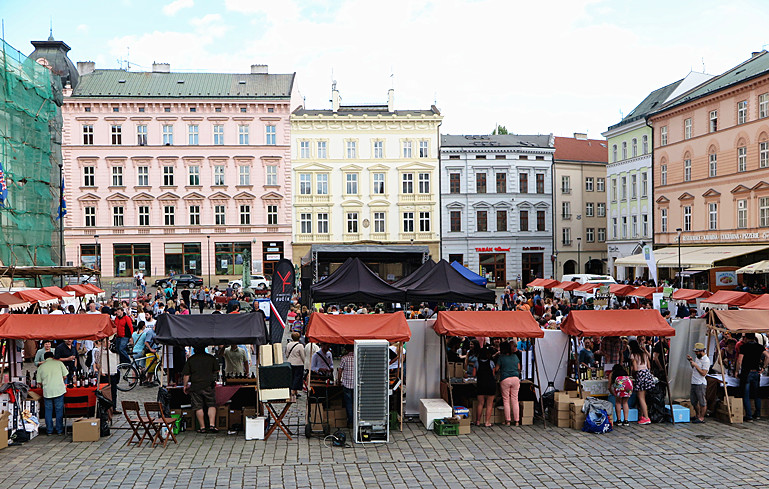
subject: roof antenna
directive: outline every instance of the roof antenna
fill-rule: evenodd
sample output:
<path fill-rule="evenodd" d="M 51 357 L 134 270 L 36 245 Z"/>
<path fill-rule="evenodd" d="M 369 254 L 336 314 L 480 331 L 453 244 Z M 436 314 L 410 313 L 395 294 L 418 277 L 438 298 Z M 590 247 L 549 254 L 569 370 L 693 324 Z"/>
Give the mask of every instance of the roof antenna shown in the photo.
<path fill-rule="evenodd" d="M 127 67 L 126 71 L 130 71 L 130 46 L 127 46 L 127 57 L 126 61 L 127 63 Z"/>
<path fill-rule="evenodd" d="M 394 89 L 394 73 L 392 65 L 391 66 L 391 72 L 390 76 L 391 80 L 391 89 Z"/>
<path fill-rule="evenodd" d="M 54 39 L 52 33 L 52 14 L 49 18 L 50 25 L 49 36 L 48 40 L 51 41 L 55 40 Z"/>
<path fill-rule="evenodd" d="M 704 61 L 704 57 L 701 58 L 702 64 L 702 72 L 705 73 L 706 73 L 706 69 Z"/>

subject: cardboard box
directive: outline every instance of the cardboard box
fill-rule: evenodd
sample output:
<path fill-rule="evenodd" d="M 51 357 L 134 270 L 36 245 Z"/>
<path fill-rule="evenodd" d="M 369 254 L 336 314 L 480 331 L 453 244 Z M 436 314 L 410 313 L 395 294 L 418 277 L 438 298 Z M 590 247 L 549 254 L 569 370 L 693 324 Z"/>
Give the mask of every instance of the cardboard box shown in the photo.
<path fill-rule="evenodd" d="M 569 393 L 570 392 L 556 392 L 554 396 L 554 400 L 556 404 L 559 403 L 565 403 L 567 404 L 571 402 L 571 397 Z"/>
<path fill-rule="evenodd" d="M 571 407 L 572 401 L 570 400 L 563 402 L 558 402 L 556 405 L 556 409 L 559 411 L 565 411 L 567 412 L 571 410 L 570 405 Z"/>
<path fill-rule="evenodd" d="M 8 427 L 9 415 L 6 411 L 0 414 L 0 449 L 6 448 L 8 445 L 8 430 L 7 432 Z"/>
<path fill-rule="evenodd" d="M 277 388 L 275 389 L 259 389 L 259 399 L 262 401 L 282 401 L 286 400 L 290 398 L 290 388 Z"/>
<path fill-rule="evenodd" d="M 280 364 L 284 363 L 283 354 L 283 345 L 279 343 L 272 344 L 273 348 L 273 364 Z"/>
<path fill-rule="evenodd" d="M 560 428 L 566 428 L 570 427 L 570 421 L 572 421 L 568 418 L 564 419 L 556 419 L 552 420 L 552 424 L 557 427 Z"/>
<path fill-rule="evenodd" d="M 266 418 L 262 417 L 252 417 L 248 416 L 250 417 L 245 418 L 245 436 L 246 440 L 264 439 L 265 429 L 265 424 Z"/>
<path fill-rule="evenodd" d="M 464 368 L 464 364 L 459 362 L 450 362 L 448 366 L 449 378 L 463 378 L 465 372 Z"/>
<path fill-rule="evenodd" d="M 534 413 L 534 401 L 519 401 L 519 414 L 521 418 L 526 417 L 533 417 Z"/>
<path fill-rule="evenodd" d="M 562 419 L 569 420 L 571 411 L 569 410 L 555 410 L 550 412 L 553 414 L 551 415 L 552 419 Z"/>
<path fill-rule="evenodd" d="M 100 437 L 100 418 L 81 418 L 74 421 L 72 425 L 72 442 L 92 442 L 99 441 Z"/>
<path fill-rule="evenodd" d="M 259 345 L 259 366 L 273 366 L 273 348 L 271 344 L 267 345 Z"/>
<path fill-rule="evenodd" d="M 229 421 L 229 410 L 227 406 L 217 406 L 216 423 L 216 427 L 221 430 L 227 430 Z"/>
<path fill-rule="evenodd" d="M 238 426 L 243 429 L 244 425 L 243 416 L 243 411 L 240 409 L 230 409 L 228 412 L 228 430 L 231 430 Z"/>
<path fill-rule="evenodd" d="M 254 407 L 243 407 L 243 416 L 247 417 L 251 417 L 256 416 L 256 408 Z"/>
<path fill-rule="evenodd" d="M 582 399 L 575 398 L 570 405 L 570 411 L 575 412 L 582 412 L 582 409 L 586 400 Z"/>
<path fill-rule="evenodd" d="M 520 420 L 522 426 L 526 426 L 533 425 L 533 417 L 521 417 Z"/>

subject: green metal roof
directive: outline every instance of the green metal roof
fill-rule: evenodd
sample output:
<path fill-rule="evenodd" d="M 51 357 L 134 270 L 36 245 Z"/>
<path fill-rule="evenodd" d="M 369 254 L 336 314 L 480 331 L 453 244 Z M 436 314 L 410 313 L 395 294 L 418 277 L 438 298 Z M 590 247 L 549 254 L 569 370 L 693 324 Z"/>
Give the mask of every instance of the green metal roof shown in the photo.
<path fill-rule="evenodd" d="M 652 92 L 636 107 L 618 123 L 608 127 L 609 131 L 646 117 L 650 113 L 658 109 L 661 105 L 679 85 L 683 80 L 683 78 L 666 86 L 657 89 Z"/>
<path fill-rule="evenodd" d="M 173 98 L 290 98 L 295 74 L 229 74 L 207 73 L 188 73 L 128 72 L 124 70 L 95 70 L 93 73 L 82 75 L 71 97 L 90 97 Z"/>

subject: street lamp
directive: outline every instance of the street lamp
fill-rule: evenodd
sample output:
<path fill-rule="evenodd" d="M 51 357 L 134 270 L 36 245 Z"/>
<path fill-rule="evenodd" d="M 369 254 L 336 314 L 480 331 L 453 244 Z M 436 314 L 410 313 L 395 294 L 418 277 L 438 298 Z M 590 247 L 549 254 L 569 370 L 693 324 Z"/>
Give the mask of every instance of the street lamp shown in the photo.
<path fill-rule="evenodd" d="M 681 238 L 682 228 L 676 228 L 677 235 L 678 253 L 678 257 L 679 279 L 679 288 L 683 288 L 683 279 L 681 263 Z"/>
<path fill-rule="evenodd" d="M 207 235 L 207 244 L 208 264 L 208 283 L 210 289 L 211 287 L 211 263 L 210 242 L 210 235 Z"/>
<path fill-rule="evenodd" d="M 578 251 L 578 273 L 582 274 L 581 252 L 581 237 L 577 237 Z"/>

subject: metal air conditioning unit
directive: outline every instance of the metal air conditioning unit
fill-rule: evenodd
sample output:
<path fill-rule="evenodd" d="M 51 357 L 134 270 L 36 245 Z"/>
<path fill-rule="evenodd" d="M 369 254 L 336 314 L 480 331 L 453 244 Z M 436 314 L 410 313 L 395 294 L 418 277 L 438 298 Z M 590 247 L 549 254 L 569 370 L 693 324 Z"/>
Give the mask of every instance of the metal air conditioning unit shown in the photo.
<path fill-rule="evenodd" d="M 354 344 L 355 372 L 355 386 L 353 406 L 353 434 L 355 443 L 384 443 L 389 442 L 389 342 L 385 340 L 356 340 Z"/>

